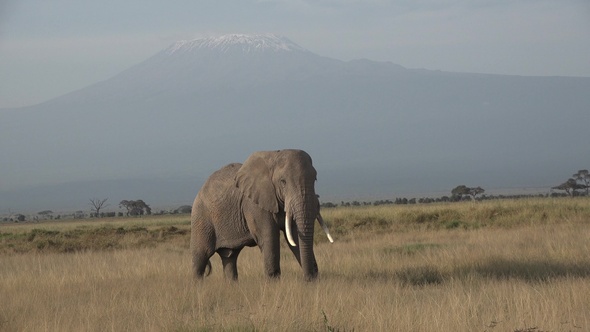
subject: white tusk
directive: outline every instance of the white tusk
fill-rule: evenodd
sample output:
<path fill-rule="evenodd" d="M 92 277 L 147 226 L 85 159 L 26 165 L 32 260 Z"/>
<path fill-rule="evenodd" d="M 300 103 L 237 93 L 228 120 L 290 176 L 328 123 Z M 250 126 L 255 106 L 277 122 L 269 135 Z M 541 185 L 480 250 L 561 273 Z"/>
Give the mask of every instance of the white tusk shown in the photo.
<path fill-rule="evenodd" d="M 330 233 L 328 228 L 321 215 L 321 214 L 318 213 L 317 218 L 318 221 L 321 226 L 326 234 L 330 242 L 333 243 L 334 241 Z"/>
<path fill-rule="evenodd" d="M 285 228 L 286 234 L 288 241 L 291 246 L 296 247 L 296 244 L 292 236 L 291 229 L 291 222 L 290 211 L 286 211 L 285 224 Z"/>

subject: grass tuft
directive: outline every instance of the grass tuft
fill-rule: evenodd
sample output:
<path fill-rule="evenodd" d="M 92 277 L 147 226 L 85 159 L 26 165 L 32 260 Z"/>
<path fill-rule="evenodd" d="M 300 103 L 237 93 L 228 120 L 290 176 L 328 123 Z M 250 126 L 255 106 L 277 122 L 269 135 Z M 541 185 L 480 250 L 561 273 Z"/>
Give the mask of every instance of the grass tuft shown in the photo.
<path fill-rule="evenodd" d="M 400 270 L 396 272 L 395 277 L 404 285 L 416 286 L 435 285 L 441 284 L 445 280 L 443 273 L 436 268 L 431 266 L 418 266 L 416 267 L 408 267 Z"/>
<path fill-rule="evenodd" d="M 410 244 L 405 244 L 401 246 L 388 248 L 388 247 L 384 248 L 383 251 L 386 254 L 411 255 L 414 255 L 418 253 L 426 250 L 439 248 L 442 245 L 434 243 L 408 243 Z"/>
<path fill-rule="evenodd" d="M 326 314 L 324 310 L 321 311 L 323 318 L 323 322 L 325 330 L 325 331 L 330 332 L 348 332 L 346 331 L 354 332 L 354 329 L 346 330 L 348 329 L 342 329 L 332 326 L 329 322 Z"/>

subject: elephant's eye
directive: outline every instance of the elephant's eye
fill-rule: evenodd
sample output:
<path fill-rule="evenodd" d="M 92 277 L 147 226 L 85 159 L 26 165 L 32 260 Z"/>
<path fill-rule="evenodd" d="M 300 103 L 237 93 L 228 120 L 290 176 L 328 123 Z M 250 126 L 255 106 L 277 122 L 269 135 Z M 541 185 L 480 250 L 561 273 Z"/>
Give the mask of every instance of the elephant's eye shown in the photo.
<path fill-rule="evenodd" d="M 286 186 L 286 180 L 285 179 L 281 179 L 280 182 L 281 186 L 284 186 L 282 187 Z"/>

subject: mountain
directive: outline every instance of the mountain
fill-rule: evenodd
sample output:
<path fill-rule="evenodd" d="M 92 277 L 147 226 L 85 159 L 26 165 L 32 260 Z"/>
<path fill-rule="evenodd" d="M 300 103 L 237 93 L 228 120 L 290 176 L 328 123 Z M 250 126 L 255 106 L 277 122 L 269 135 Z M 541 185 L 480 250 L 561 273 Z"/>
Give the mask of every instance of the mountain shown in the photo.
<path fill-rule="evenodd" d="M 458 184 L 488 188 L 550 187 L 560 183 L 577 170 L 590 167 L 587 127 L 590 119 L 590 78 L 504 76 L 409 69 L 390 63 L 360 59 L 346 62 L 317 55 L 285 38 L 272 35 L 228 35 L 219 37 L 178 42 L 112 78 L 35 106 L 0 111 L 0 211 L 28 208 L 43 210 L 66 206 L 87 207 L 88 197 L 109 197 L 109 201 L 150 197 L 153 204 L 185 204 L 191 202 L 203 181 L 214 170 L 227 163 L 244 161 L 252 151 L 285 148 L 303 148 L 311 154 L 318 171 L 317 191 L 324 199 L 393 196 L 437 191 L 447 193 Z"/>

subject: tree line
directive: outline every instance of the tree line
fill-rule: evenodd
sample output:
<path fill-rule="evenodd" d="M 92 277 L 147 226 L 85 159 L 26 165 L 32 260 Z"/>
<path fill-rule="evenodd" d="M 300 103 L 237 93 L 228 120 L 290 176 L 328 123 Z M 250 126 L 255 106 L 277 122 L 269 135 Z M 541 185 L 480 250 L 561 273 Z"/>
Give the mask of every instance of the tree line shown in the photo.
<path fill-rule="evenodd" d="M 356 201 L 349 202 L 341 201 L 340 204 L 329 202 L 320 203 L 322 208 L 331 208 L 341 206 L 347 207 L 354 206 L 375 206 L 391 204 L 423 204 L 445 202 L 476 201 L 500 199 L 540 198 L 547 197 L 565 197 L 590 196 L 590 171 L 583 169 L 573 174 L 568 180 L 561 184 L 550 188 L 550 192 L 546 194 L 535 194 L 499 195 L 485 195 L 485 189 L 479 186 L 475 187 L 468 187 L 465 185 L 460 185 L 453 188 L 448 196 L 447 195 L 435 198 L 430 197 L 414 198 L 407 198 L 403 197 L 393 200 L 378 200 L 371 202 L 364 201 L 362 202 Z"/>
<path fill-rule="evenodd" d="M 118 204 L 119 208 L 125 209 L 125 212 L 114 212 L 112 211 L 104 212 L 105 209 L 111 205 L 107 203 L 108 198 L 101 199 L 95 198 L 89 199 L 90 211 L 79 210 L 74 212 L 63 214 L 57 214 L 50 210 L 44 210 L 32 215 L 26 215 L 19 213 L 11 213 L 7 216 L 3 217 L 0 221 L 5 222 L 35 222 L 47 220 L 103 218 L 128 217 L 140 217 L 146 215 L 185 214 L 190 214 L 193 206 L 183 205 L 177 208 L 169 210 L 162 210 L 153 212 L 151 207 L 141 199 L 137 200 L 123 200 Z"/>
<path fill-rule="evenodd" d="M 393 204 L 423 204 L 443 202 L 456 202 L 469 200 L 474 201 L 498 199 L 512 199 L 536 197 L 567 197 L 590 196 L 590 172 L 585 168 L 575 173 L 562 184 L 552 187 L 550 193 L 531 195 L 485 195 L 485 189 L 479 186 L 475 187 L 469 187 L 465 185 L 460 185 L 453 188 L 448 196 L 436 197 L 408 198 L 402 197 L 391 200 L 378 200 L 371 202 L 364 201 L 340 202 L 340 204 L 329 202 L 322 202 L 320 207 L 329 208 L 341 206 L 375 206 Z M 50 210 L 41 211 L 29 218 L 30 221 L 67 219 L 98 218 L 110 218 L 115 217 L 152 215 L 152 208 L 141 199 L 135 200 L 123 200 L 119 202 L 118 206 L 127 212 L 100 212 L 108 206 L 108 199 L 90 198 L 90 213 L 88 214 L 81 210 L 67 215 L 56 215 Z M 191 213 L 192 206 L 183 205 L 175 209 L 168 211 L 161 210 L 155 214 L 161 215 L 168 214 Z M 21 213 L 11 214 L 7 217 L 3 217 L 2 222 L 26 222 L 28 217 Z"/>

